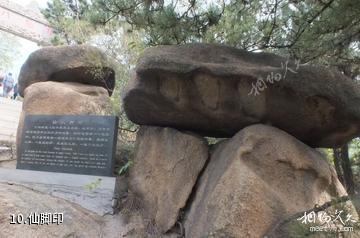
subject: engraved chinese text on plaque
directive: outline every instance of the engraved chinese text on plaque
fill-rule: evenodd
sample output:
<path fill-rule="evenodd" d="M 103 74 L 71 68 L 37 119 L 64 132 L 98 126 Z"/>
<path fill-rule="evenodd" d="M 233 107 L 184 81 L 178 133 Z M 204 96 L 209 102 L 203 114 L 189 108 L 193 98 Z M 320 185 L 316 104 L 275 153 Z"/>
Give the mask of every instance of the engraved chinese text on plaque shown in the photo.
<path fill-rule="evenodd" d="M 19 156 L 17 163 L 17 169 L 23 169 L 44 171 L 106 176 L 113 176 L 114 160 L 117 138 L 118 118 L 114 116 L 70 116 L 26 115 L 21 140 L 21 146 Z"/>

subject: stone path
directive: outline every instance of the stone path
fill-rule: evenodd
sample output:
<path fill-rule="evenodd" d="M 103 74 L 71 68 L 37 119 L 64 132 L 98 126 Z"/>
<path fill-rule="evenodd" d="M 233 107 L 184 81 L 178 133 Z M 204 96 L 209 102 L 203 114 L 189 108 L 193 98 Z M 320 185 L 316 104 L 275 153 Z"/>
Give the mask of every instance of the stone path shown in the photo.
<path fill-rule="evenodd" d="M 70 202 L 74 203 L 99 215 L 103 215 L 112 213 L 112 201 L 115 184 L 115 177 L 106 177 L 83 175 L 47 172 L 13 169 L 0 168 L 0 183 L 17 184 L 45 194 L 64 199 Z"/>
<path fill-rule="evenodd" d="M 121 216 L 117 215 L 107 215 L 101 216 L 78 205 L 63 199 L 52 196 L 21 185 L 4 183 L 0 182 L 0 238 L 41 238 L 46 237 L 53 238 L 62 237 L 107 238 L 130 237 L 126 235 L 132 227 L 126 227 Z M 52 223 L 53 219 L 50 219 L 49 225 L 46 223 L 49 219 L 39 220 L 39 224 L 35 223 L 36 219 L 29 219 L 42 214 L 52 214 L 51 217 L 58 213 L 62 214 L 62 222 L 58 223 Z M 14 223 L 10 221 L 12 216 L 19 217 L 20 215 L 23 219 L 18 220 Z"/>

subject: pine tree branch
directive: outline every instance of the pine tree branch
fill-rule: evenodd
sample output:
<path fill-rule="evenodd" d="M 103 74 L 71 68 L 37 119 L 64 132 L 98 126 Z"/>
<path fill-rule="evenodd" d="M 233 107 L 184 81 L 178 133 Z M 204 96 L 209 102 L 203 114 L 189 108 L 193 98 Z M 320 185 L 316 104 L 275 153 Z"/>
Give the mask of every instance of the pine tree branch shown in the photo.
<path fill-rule="evenodd" d="M 271 44 L 266 46 L 266 48 L 279 48 L 277 49 L 286 48 L 290 48 L 294 46 L 299 40 L 304 33 L 308 28 L 326 9 L 330 8 L 331 4 L 335 1 L 334 0 L 330 0 L 329 2 L 322 7 L 320 11 L 319 11 L 312 17 L 304 23 L 302 27 L 300 27 L 298 31 L 295 33 L 295 37 L 292 41 L 291 43 L 283 45 Z"/>

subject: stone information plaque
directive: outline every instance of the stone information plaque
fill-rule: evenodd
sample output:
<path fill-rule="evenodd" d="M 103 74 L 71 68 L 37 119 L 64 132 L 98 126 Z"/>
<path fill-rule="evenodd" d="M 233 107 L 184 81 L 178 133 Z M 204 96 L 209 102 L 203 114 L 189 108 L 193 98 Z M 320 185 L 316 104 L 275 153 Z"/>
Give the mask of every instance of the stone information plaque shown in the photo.
<path fill-rule="evenodd" d="M 114 116 L 65 116 L 29 115 L 25 117 L 24 126 L 22 133 L 19 157 L 17 163 L 17 169 L 23 169 L 56 172 L 104 176 L 113 176 L 114 160 L 117 138 L 118 118 Z"/>

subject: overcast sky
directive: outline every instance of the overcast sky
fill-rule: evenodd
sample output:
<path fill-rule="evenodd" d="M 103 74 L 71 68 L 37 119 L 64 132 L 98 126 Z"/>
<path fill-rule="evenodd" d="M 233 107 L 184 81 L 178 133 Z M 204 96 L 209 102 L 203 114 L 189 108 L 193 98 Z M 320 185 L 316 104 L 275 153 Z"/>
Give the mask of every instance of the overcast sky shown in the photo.
<path fill-rule="evenodd" d="M 38 5 L 39 6 L 43 8 L 47 6 L 46 5 L 47 0 L 11 0 L 9 1 L 14 2 L 25 7 L 29 5 L 31 5 L 31 3 L 36 2 Z"/>

